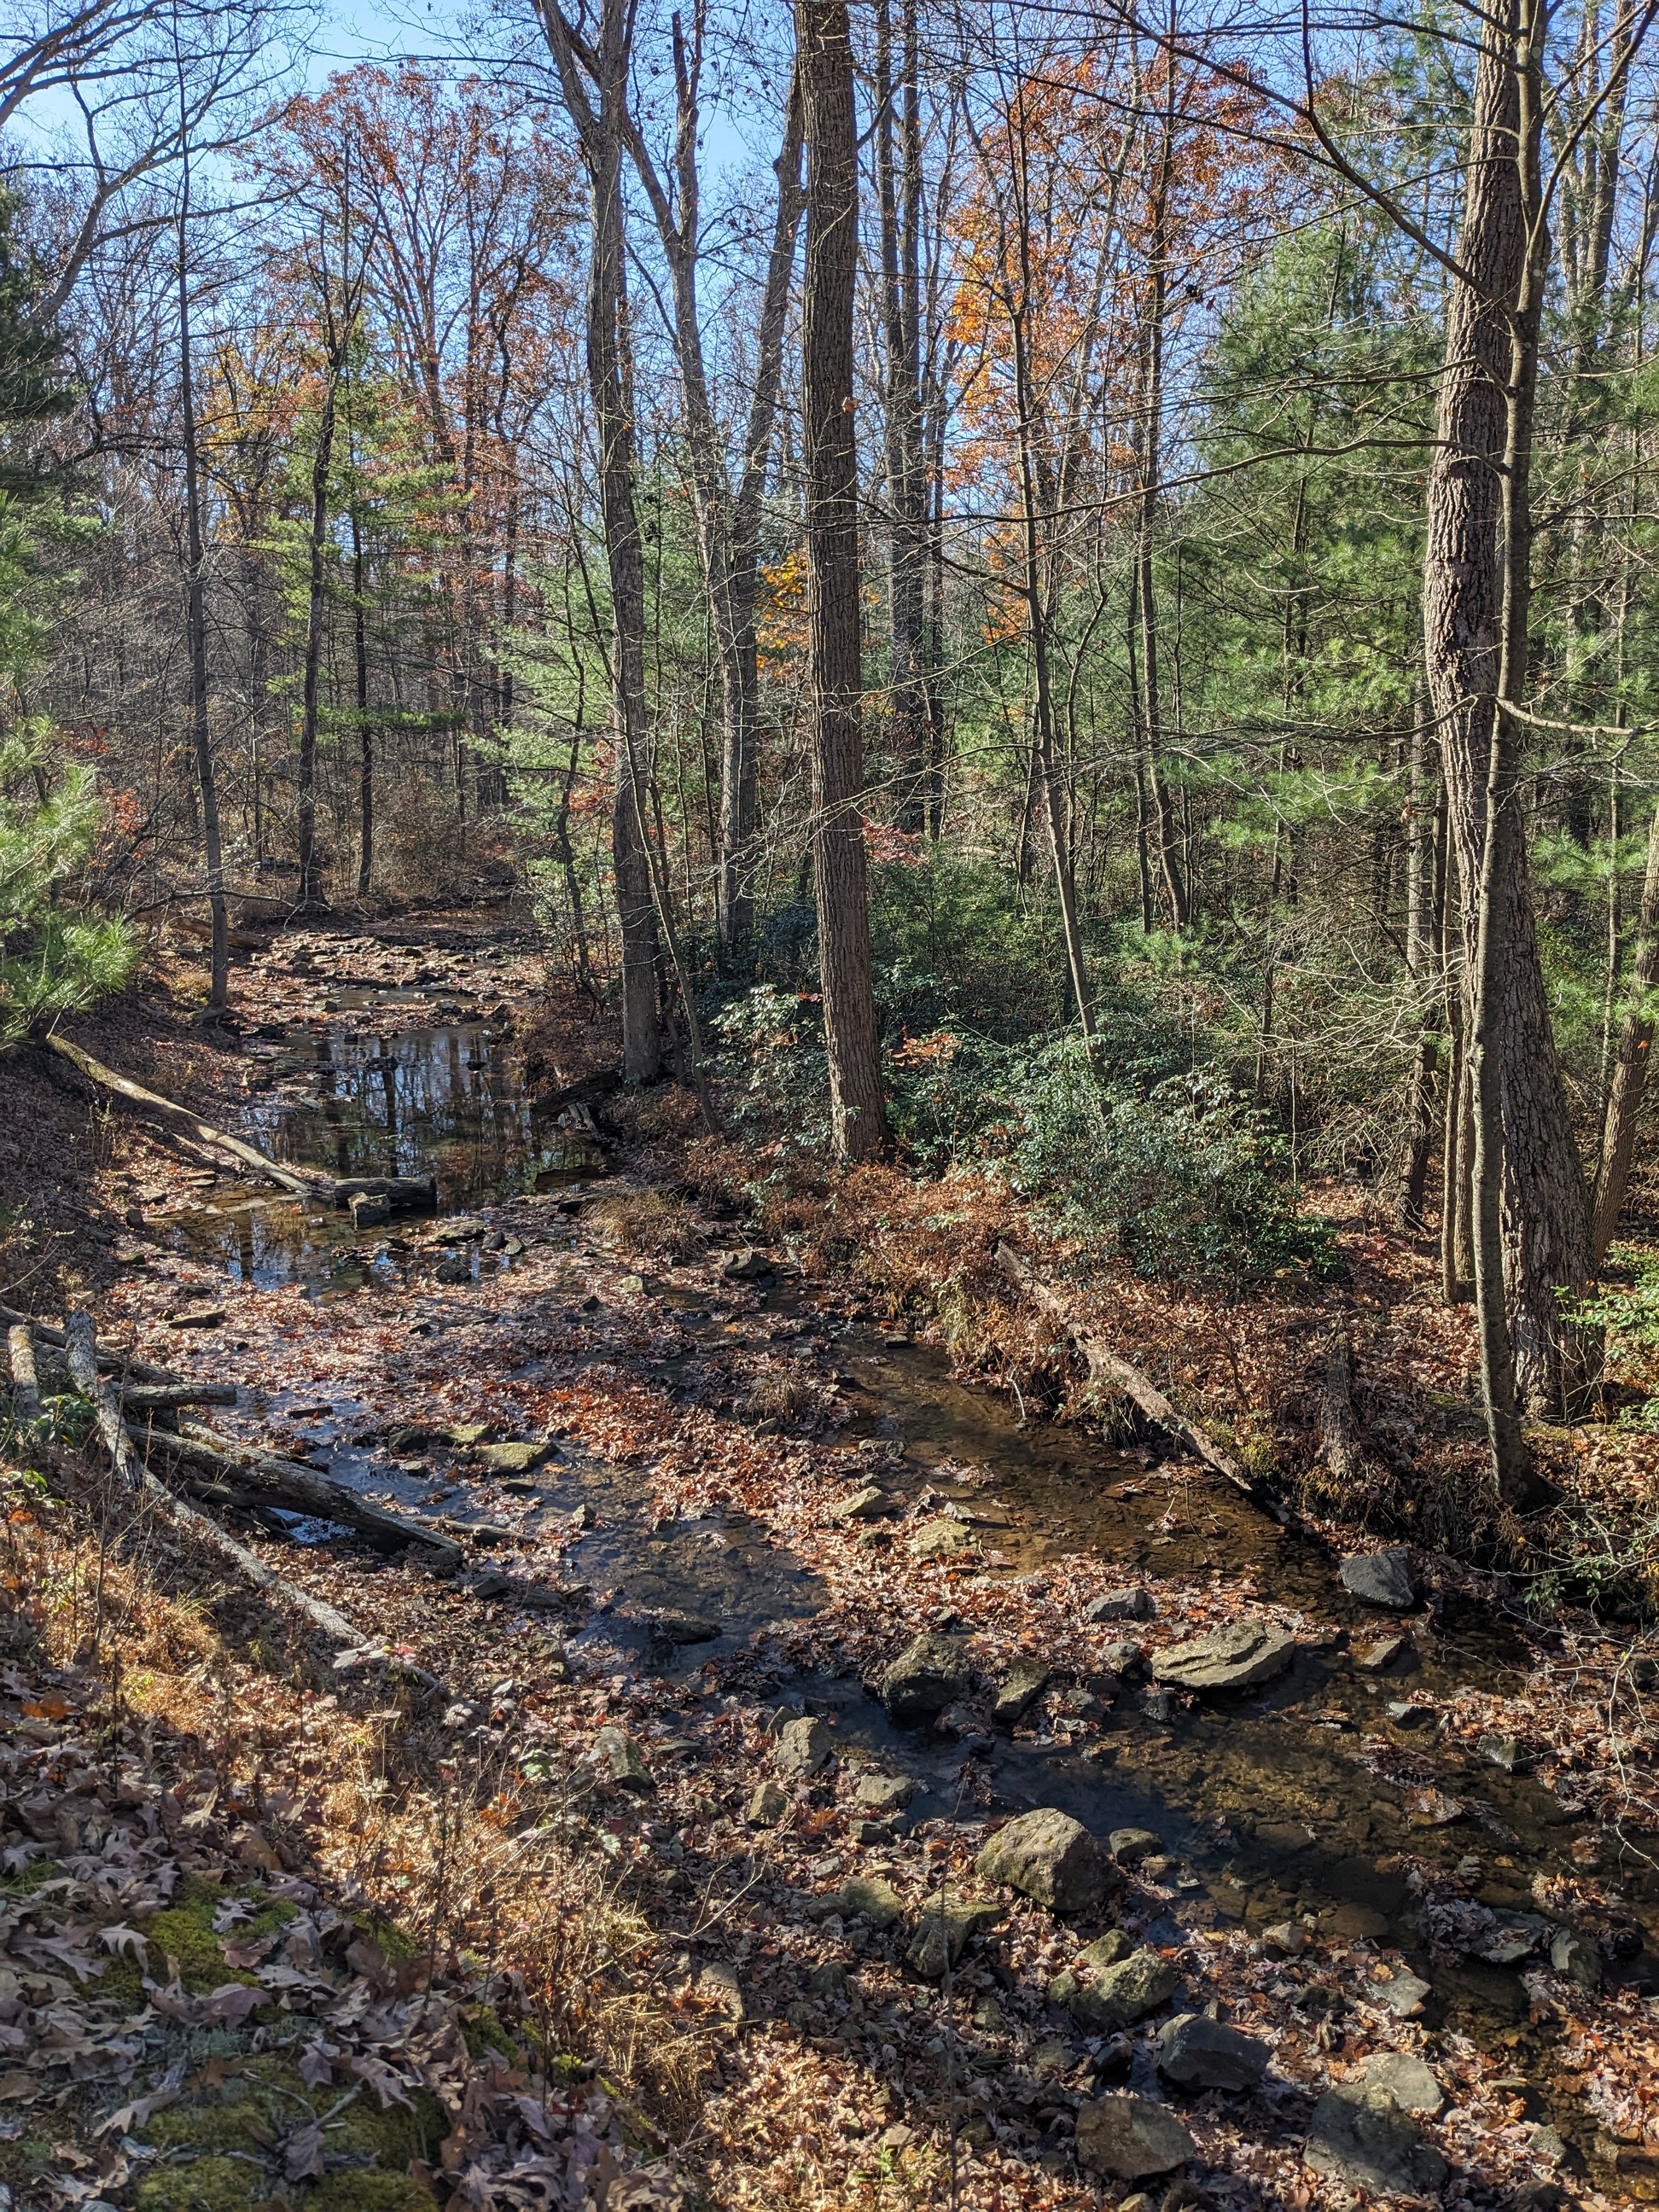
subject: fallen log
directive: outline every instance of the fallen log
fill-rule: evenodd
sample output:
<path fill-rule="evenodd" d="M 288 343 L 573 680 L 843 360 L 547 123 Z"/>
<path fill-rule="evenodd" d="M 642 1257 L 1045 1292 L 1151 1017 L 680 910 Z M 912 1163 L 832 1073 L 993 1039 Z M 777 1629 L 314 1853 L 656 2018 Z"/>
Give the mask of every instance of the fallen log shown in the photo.
<path fill-rule="evenodd" d="M 234 1385 L 202 1382 L 135 1382 L 120 1386 L 118 1392 L 126 1409 L 154 1412 L 181 1408 L 194 1405 L 234 1407 L 239 1395 Z"/>
<path fill-rule="evenodd" d="M 383 1198 L 393 1210 L 435 1209 L 438 1204 L 436 1176 L 366 1176 L 339 1178 L 331 1186 L 335 1206 L 347 1207 L 353 1197 L 359 1195 Z"/>
<path fill-rule="evenodd" d="M 309 1198 L 327 1197 L 333 1190 L 333 1178 L 302 1171 L 273 1161 L 244 1141 L 207 1123 L 188 1109 L 150 1091 L 108 1067 L 64 1036 L 52 1033 L 45 1039 L 47 1045 L 93 1083 L 132 1103 L 169 1119 L 187 1130 L 198 1141 L 216 1148 L 297 1194 Z"/>
<path fill-rule="evenodd" d="M 100 1338 L 95 1340 L 95 1355 L 99 1368 L 120 1373 L 143 1382 L 161 1384 L 176 1382 L 179 1379 L 173 1371 L 133 1358 L 129 1350 L 111 1339 Z M 43 1343 L 62 1350 L 67 1346 L 65 1330 L 0 1304 L 0 1321 L 11 1328 L 27 1327 Z"/>
<path fill-rule="evenodd" d="M 1334 1478 L 1346 1488 L 1359 1480 L 1364 1472 L 1364 1458 L 1353 1403 L 1352 1348 L 1347 1332 L 1340 1326 L 1334 1329 L 1328 1345 L 1319 1423 L 1322 1452 Z"/>
<path fill-rule="evenodd" d="M 153 1428 L 134 1432 L 145 1449 L 186 1467 L 204 1468 L 257 1500 L 346 1526 L 374 1540 L 399 1547 L 418 1546 L 436 1554 L 440 1572 L 453 1571 L 462 1561 L 461 1548 L 435 1528 L 375 1506 L 344 1485 L 312 1468 L 264 1452 L 188 1420 L 180 1420 L 177 1430 Z"/>
<path fill-rule="evenodd" d="M 20 1427 L 33 1424 L 40 1417 L 41 1401 L 30 1325 L 26 1322 L 11 1325 L 8 1335 L 13 1419 Z"/>
<path fill-rule="evenodd" d="M 1290 1520 L 1288 1510 L 1264 1492 L 1241 1463 L 1220 1448 L 1189 1419 L 1141 1372 L 1071 1317 L 1060 1296 L 1035 1276 L 1012 1248 L 1003 1242 L 997 1248 L 997 1260 L 1013 1283 L 1058 1325 L 1086 1364 L 1091 1382 L 1106 1384 L 1129 1399 L 1149 1421 L 1188 1449 L 1254 1504 L 1283 1525 Z"/>
<path fill-rule="evenodd" d="M 100 1371 L 94 1326 L 89 1314 L 73 1310 L 66 1316 L 65 1344 L 67 1367 L 76 1387 L 92 1407 L 102 1439 L 119 1479 L 130 1489 L 143 1490 L 145 1473 L 128 1436 L 118 1399 L 112 1386 Z"/>

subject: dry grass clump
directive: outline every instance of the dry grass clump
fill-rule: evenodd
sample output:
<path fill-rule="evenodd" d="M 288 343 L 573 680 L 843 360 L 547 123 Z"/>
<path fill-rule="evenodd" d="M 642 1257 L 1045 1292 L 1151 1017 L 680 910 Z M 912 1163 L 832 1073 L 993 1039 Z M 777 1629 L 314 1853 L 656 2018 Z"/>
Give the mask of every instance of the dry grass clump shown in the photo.
<path fill-rule="evenodd" d="M 600 1199 L 589 1208 L 587 1218 L 623 1251 L 640 1257 L 688 1261 L 702 1250 L 706 1237 L 693 1209 L 684 1201 L 653 1188 L 623 1191 Z"/>

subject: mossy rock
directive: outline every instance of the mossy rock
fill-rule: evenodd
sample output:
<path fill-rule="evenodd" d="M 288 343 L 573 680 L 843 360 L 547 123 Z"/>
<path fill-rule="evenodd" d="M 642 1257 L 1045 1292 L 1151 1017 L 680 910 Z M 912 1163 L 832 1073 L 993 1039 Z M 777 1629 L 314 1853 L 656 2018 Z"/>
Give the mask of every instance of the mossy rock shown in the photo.
<path fill-rule="evenodd" d="M 95 2001 L 125 2012 L 140 2010 L 147 2001 L 143 1986 L 143 1979 L 164 1980 L 169 1956 L 177 1961 L 183 1985 L 192 1994 L 201 1994 L 234 1980 L 256 1986 L 258 1976 L 228 1967 L 212 1924 L 216 1914 L 227 1900 L 243 1894 L 257 1908 L 251 1918 L 239 1923 L 234 1933 L 243 1937 L 276 1930 L 294 1918 L 295 1906 L 258 1893 L 248 1893 L 190 1877 L 181 1883 L 171 1905 L 142 1919 L 138 1928 L 149 1948 L 145 1964 L 125 1954 L 112 1960 L 105 1974 L 93 1985 Z"/>
<path fill-rule="evenodd" d="M 139 2133 L 144 2146 L 167 2154 L 167 2163 L 143 2179 L 137 2193 L 138 2212 L 252 2212 L 283 2190 L 281 2146 L 295 2129 L 331 2111 L 341 2092 L 331 2084 L 308 2089 L 292 2061 L 278 2053 L 253 2054 L 186 2100 L 156 2114 Z M 441 2106 L 426 2093 L 416 2093 L 414 2112 L 398 2104 L 383 2110 L 367 2087 L 328 2124 L 323 2142 L 326 2161 L 343 2160 L 308 2191 L 287 2192 L 312 2212 L 431 2212 L 434 2198 L 405 2172 L 410 2160 L 434 2156 L 447 2129 Z"/>

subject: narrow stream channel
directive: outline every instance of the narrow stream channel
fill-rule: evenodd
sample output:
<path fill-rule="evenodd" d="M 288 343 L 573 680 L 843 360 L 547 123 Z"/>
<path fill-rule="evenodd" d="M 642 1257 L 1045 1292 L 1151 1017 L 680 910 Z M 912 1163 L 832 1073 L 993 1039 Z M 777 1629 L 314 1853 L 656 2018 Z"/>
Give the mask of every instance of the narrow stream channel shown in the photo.
<path fill-rule="evenodd" d="M 1203 1925 L 1305 1923 L 1318 1941 L 1369 1940 L 1397 1952 L 1431 1985 L 1425 2024 L 1510 2051 L 1528 2117 L 1583 2136 L 1584 2123 L 1524 2078 L 1553 2066 L 1545 2043 L 1534 2049 L 1521 1968 L 1430 1954 L 1412 1863 L 1516 1923 L 1534 1914 L 1536 1876 L 1583 1873 L 1571 1846 L 1585 1829 L 1539 1781 L 1474 1756 L 1434 1730 L 1436 1711 L 1464 1687 L 1518 1690 L 1531 1663 L 1520 1631 L 1461 1601 L 1443 1601 L 1399 1623 L 1346 1595 L 1324 1550 L 1272 1522 L 1209 1477 L 1106 1449 L 1079 1431 L 1030 1422 L 998 1396 L 955 1380 L 939 1350 L 818 1314 L 782 1286 L 761 1301 L 768 1322 L 805 1336 L 834 1366 L 854 1414 L 847 1436 L 885 1442 L 901 1454 L 893 1488 L 911 1497 L 973 1473 L 963 1500 L 1005 1573 L 1030 1575 L 1079 1553 L 1192 1588 L 1212 1583 L 1303 1615 L 1297 1661 L 1269 1690 L 1167 1712 L 1131 1690 L 1113 1702 L 1089 1756 L 1062 1741 L 998 1738 L 984 1756 L 990 1786 L 1010 1806 L 1060 1805 L 1101 1835 L 1129 1826 L 1153 1830 L 1172 1861 L 1169 1910 L 1150 1940 L 1176 1942 Z M 481 1011 L 431 1010 L 413 994 L 340 991 L 351 1024 L 273 1040 L 254 1120 L 258 1140 L 280 1157 L 345 1174 L 435 1172 L 447 1212 L 593 1177 L 592 1152 L 533 1113 L 507 1031 Z M 562 1520 L 584 1505 L 597 1524 L 566 1556 L 596 1608 L 571 1644 L 624 1663 L 687 1670 L 738 1647 L 769 1623 L 810 1618 L 830 1595 L 818 1577 L 757 1521 L 736 1512 L 662 1528 L 647 1478 L 573 1451 L 536 1474 L 541 1510 Z M 246 1280 L 300 1283 L 324 1299 L 407 1269 L 396 1233 L 359 1244 L 348 1220 L 246 1191 L 223 1194 L 176 1222 L 181 1246 Z M 793 1677 L 785 1700 L 836 1717 L 840 1736 L 923 1783 L 908 1819 L 948 1816 L 960 1796 L 961 1745 L 896 1729 L 852 1674 Z M 1469 1810 L 1453 1827 L 1415 1825 L 1407 1801 L 1356 1757 L 1361 1738 L 1410 1730 L 1413 1707 L 1425 1719 L 1410 1741 Z M 484 1517 L 488 1498 L 467 1499 L 464 1474 L 392 1476 L 345 1443 L 349 1413 L 339 1403 L 316 1435 L 335 1474 L 448 1513 Z M 1620 1972 L 1637 1987 L 1659 1990 L 1654 1871 L 1633 1856 L 1601 1876 L 1632 1930 Z M 680 1347 L 656 1366 L 665 1378 L 719 1333 L 740 1334 L 745 1323 L 674 1297 L 659 1302 Z M 650 1617 L 666 1610 L 714 1616 L 725 1633 L 673 1656 L 650 1647 Z M 1408 1649 L 1386 1675 L 1359 1672 L 1352 1648 L 1400 1625 L 1409 1629 Z"/>

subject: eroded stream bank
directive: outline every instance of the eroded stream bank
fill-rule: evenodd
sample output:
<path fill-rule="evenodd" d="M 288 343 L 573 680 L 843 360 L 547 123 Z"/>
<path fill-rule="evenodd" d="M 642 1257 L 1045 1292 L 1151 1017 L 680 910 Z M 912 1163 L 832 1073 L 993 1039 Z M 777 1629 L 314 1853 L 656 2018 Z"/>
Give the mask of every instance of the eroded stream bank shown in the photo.
<path fill-rule="evenodd" d="M 781 1253 L 738 1259 L 739 1224 L 676 1261 L 630 1255 L 614 1201 L 634 1188 L 625 1166 L 531 1106 L 506 1007 L 446 977 L 342 983 L 247 1043 L 251 1124 L 275 1152 L 344 1174 L 436 1172 L 443 1208 L 361 1234 L 345 1219 L 226 1185 L 144 1220 L 167 1248 L 143 1270 L 198 1298 L 224 1285 L 223 1328 L 169 1334 L 142 1278 L 131 1288 L 161 1355 L 239 1381 L 247 1434 L 275 1433 L 366 1492 L 472 1533 L 482 1554 L 465 1594 L 432 1597 L 417 1569 L 343 1554 L 315 1525 L 294 1529 L 338 1601 L 410 1639 L 457 1690 L 451 1729 L 483 1752 L 589 1753 L 601 1720 L 631 1729 L 656 1784 L 642 1812 L 613 1790 L 592 1828 L 609 1853 L 665 1874 L 664 1936 L 708 1966 L 734 1961 L 752 2014 L 817 2042 L 868 2155 L 924 2148 L 947 2101 L 991 2187 L 1078 2185 L 1066 2118 L 1093 2093 L 1104 2047 L 1047 1994 L 1067 1942 L 1028 1906 L 975 1942 L 945 2008 L 858 1918 L 820 1911 L 852 1875 L 915 1891 L 970 1859 L 988 1820 L 1028 1806 L 1057 1805 L 1102 1837 L 1134 1827 L 1157 1838 L 1130 1879 L 1137 1940 L 1188 1960 L 1188 1988 L 1273 2040 L 1279 2089 L 1257 2112 L 1209 2099 L 1237 2174 L 1289 2172 L 1311 2097 L 1380 2051 L 1425 2054 L 1442 2070 L 1454 2107 L 1439 2138 L 1472 2179 L 1656 2194 L 1648 2143 L 1585 2040 L 1645 2030 L 1655 1895 L 1649 1867 L 1587 1824 L 1543 1712 L 1539 1639 L 1447 1589 L 1396 1619 L 1347 1595 L 1329 1555 L 1191 1468 L 1106 1449 L 953 1377 L 941 1352 L 874 1322 L 843 1289 L 800 1280 Z M 1242 1615 L 1270 1616 L 1296 1636 L 1294 1663 L 1265 1689 L 1221 1698 L 1171 1697 L 1147 1682 L 1144 1655 Z M 869 1690 L 898 1643 L 922 1629 L 963 1638 L 980 1680 L 945 1725 L 897 1729 Z M 790 1822 L 763 1832 L 741 1816 L 792 1711 L 830 1721 L 836 1763 L 798 1778 Z M 738 1937 L 673 1923 L 688 1863 L 721 1882 L 735 1857 L 750 1865 L 758 1922 Z M 1022 1656 L 1053 1671 L 1018 1726 L 993 1724 L 994 1686 Z M 499 1681 L 465 1682 L 457 1604 L 497 1625 Z M 859 1810 L 858 1777 L 872 1771 L 915 1784 L 908 1807 L 872 1820 Z M 1560 1930 L 1583 1931 L 1605 1987 L 1593 1996 L 1550 1961 Z M 526 1656 L 556 1619 L 575 1681 L 568 1689 Z M 884 1494 L 877 1519 L 842 1517 L 860 1488 Z M 840 1954 L 853 1993 L 810 1978 Z M 1133 2087 L 1158 2092 L 1146 2048 L 1136 2051 Z M 1090 1619 L 1091 1603 L 1133 1589 L 1139 1601 Z"/>

